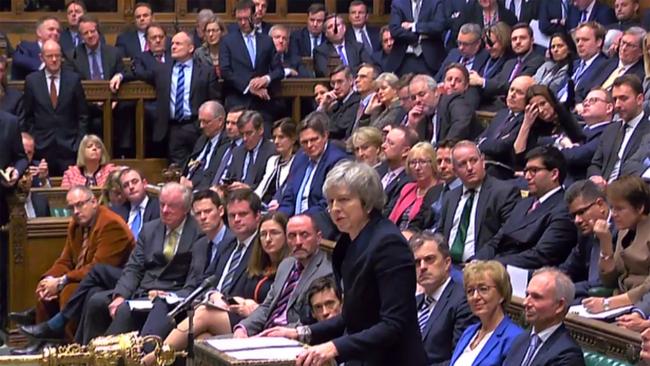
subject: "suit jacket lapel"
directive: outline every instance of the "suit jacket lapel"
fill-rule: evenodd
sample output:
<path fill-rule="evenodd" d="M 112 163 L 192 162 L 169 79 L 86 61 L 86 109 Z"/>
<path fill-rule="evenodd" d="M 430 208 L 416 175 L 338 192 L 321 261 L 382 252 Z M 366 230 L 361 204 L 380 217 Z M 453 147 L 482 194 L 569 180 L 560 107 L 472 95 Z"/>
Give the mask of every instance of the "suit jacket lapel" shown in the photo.
<path fill-rule="evenodd" d="M 288 303 L 287 308 L 291 308 L 294 303 L 298 299 L 298 295 L 306 292 L 307 286 L 311 284 L 311 279 L 313 279 L 316 271 L 318 268 L 322 259 L 322 252 L 318 251 L 314 256 L 302 273 L 299 282 L 290 297 Z"/>
<path fill-rule="evenodd" d="M 455 207 L 448 207 L 445 219 L 445 223 L 447 223 L 448 227 L 443 229 L 446 236 L 450 235 L 453 225 L 453 221 L 455 213 L 458 208 L 458 204 L 460 204 L 460 200 L 462 196 L 462 189 L 463 191 L 462 185 L 458 188 L 447 192 L 447 196 L 443 199 L 443 203 L 446 197 L 448 203 L 456 203 Z M 449 238 L 453 244 L 455 238 Z"/>
<path fill-rule="evenodd" d="M 490 192 L 491 184 L 492 182 L 488 175 L 482 185 L 479 193 L 474 222 L 474 241 L 476 250 L 478 250 L 479 243 L 480 231 L 482 227 L 482 221 L 485 215 L 486 205 L 491 201 Z"/>
<path fill-rule="evenodd" d="M 88 56 L 86 51 L 85 46 L 80 46 L 82 47 L 77 48 L 77 61 L 79 65 L 80 70 L 79 70 L 82 74 L 82 78 L 86 78 L 84 79 L 89 80 L 91 79 L 91 71 L 90 66 L 88 60 Z"/>
<path fill-rule="evenodd" d="M 438 318 L 442 312 L 447 310 L 447 305 L 449 301 L 449 297 L 451 294 L 454 284 L 453 278 L 450 280 L 439 299 L 436 303 L 424 331 L 424 337 L 427 337 L 432 325 L 432 321 Z"/>
<path fill-rule="evenodd" d="M 270 307 L 271 310 L 274 309 L 280 297 L 285 285 L 287 280 L 296 261 L 294 258 L 289 266 L 287 266 L 287 271 L 278 271 L 276 275 L 276 283 L 281 286 L 274 289 L 275 293 L 275 296 L 272 303 Z M 292 301 L 290 298 L 287 308 L 291 307 Z M 300 286 L 300 282 L 305 281 L 303 276 L 298 284 Z M 301 275 L 305 276 L 306 272 Z M 294 289 L 294 293 L 296 292 Z"/>
<path fill-rule="evenodd" d="M 622 161 L 626 159 L 637 150 L 641 141 L 643 136 L 646 134 L 648 129 L 647 126 L 650 125 L 650 122 L 647 121 L 647 117 L 644 112 L 639 123 L 634 131 L 631 136 L 627 146 L 623 153 Z"/>
<path fill-rule="evenodd" d="M 499 343 L 505 331 L 508 324 L 507 318 L 504 318 L 499 324 L 495 330 L 493 334 L 488 340 L 484 347 L 479 353 L 473 364 L 476 365 L 481 365 L 486 356 L 490 354 L 492 349 L 496 347 Z"/>

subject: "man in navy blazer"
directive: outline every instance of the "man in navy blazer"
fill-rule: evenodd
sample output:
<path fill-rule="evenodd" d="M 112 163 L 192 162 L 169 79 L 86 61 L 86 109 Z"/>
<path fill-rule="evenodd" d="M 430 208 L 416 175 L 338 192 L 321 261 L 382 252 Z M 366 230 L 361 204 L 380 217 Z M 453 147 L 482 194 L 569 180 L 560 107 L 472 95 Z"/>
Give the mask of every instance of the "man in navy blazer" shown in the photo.
<path fill-rule="evenodd" d="M 314 51 L 314 70 L 317 77 L 329 77 L 335 68 L 341 65 L 349 67 L 354 73 L 361 64 L 371 62 L 370 54 L 371 50 L 367 50 L 364 45 L 354 41 L 348 41 L 345 36 L 346 26 L 341 16 L 335 14 L 331 14 L 326 17 L 324 24 L 325 34 L 326 40 L 317 47 Z"/>
<path fill-rule="evenodd" d="M 277 199 L 279 204 L 278 211 L 282 212 L 288 216 L 292 216 L 302 213 L 307 213 L 313 216 L 325 238 L 330 239 L 334 238 L 337 232 L 327 211 L 327 203 L 322 191 L 322 187 L 328 172 L 340 161 L 347 158 L 346 153 L 334 143 L 328 141 L 329 135 L 327 124 L 331 121 L 324 112 L 312 112 L 304 119 L 300 128 L 299 138 L 302 148 L 297 153 L 292 164 L 282 196 Z"/>
<path fill-rule="evenodd" d="M 367 23 L 369 16 L 367 5 L 361 0 L 354 0 L 349 3 L 348 19 L 350 24 L 345 33 L 346 41 L 350 42 L 355 41 L 362 44 L 368 54 L 371 54 L 375 51 L 380 50 L 380 45 L 379 28 L 370 26 Z"/>
<path fill-rule="evenodd" d="M 539 3 L 539 27 L 541 32 L 548 36 L 552 35 L 559 32 L 566 32 L 567 12 L 568 8 L 564 9 L 563 4 L 564 0 L 546 0 Z"/>
<path fill-rule="evenodd" d="M 568 8 L 568 12 L 566 28 L 567 30 L 571 30 L 578 26 L 581 23 L 588 21 L 593 21 L 605 26 L 616 22 L 617 21 L 613 10 L 607 5 L 597 0 L 573 0 L 571 5 Z"/>
<path fill-rule="evenodd" d="M 315 48 L 325 41 L 325 37 L 323 33 L 323 25 L 326 15 L 326 10 L 324 4 L 318 3 L 312 3 L 307 10 L 308 16 L 306 26 L 296 31 L 293 31 L 290 36 L 289 49 L 290 54 L 299 56 L 300 57 L 313 57 L 314 51 Z"/>
<path fill-rule="evenodd" d="M 87 12 L 84 0 L 76 0 L 72 1 L 69 1 L 66 6 L 66 13 L 68 24 L 68 26 L 61 32 L 59 41 L 63 52 L 66 54 L 83 42 L 81 35 L 79 32 L 78 27 L 79 19 Z M 100 42 L 105 45 L 105 39 L 103 34 L 100 34 Z"/>
<path fill-rule="evenodd" d="M 454 63 L 462 63 L 469 71 L 473 70 L 481 74 L 486 62 L 490 56 L 488 52 L 482 48 L 481 38 L 482 34 L 481 28 L 477 24 L 470 23 L 462 25 L 458 34 L 457 41 L 458 47 L 450 50 L 448 54 L 442 62 L 442 66 L 434 78 L 441 83 L 444 76 L 444 71 L 449 64 Z"/>
<path fill-rule="evenodd" d="M 443 34 L 447 27 L 447 22 L 445 18 L 444 6 L 442 0 L 423 1 L 418 14 L 413 14 L 412 0 L 394 0 L 391 5 L 389 25 L 395 43 L 386 63 L 386 71 L 393 72 L 400 76 L 405 73 L 423 73 L 434 75 L 439 69 L 444 54 L 443 39 Z"/>
<path fill-rule="evenodd" d="M 625 31 L 620 39 L 618 51 L 618 57 L 613 57 L 601 67 L 600 71 L 595 75 L 594 84 L 606 89 L 610 89 L 613 82 L 616 77 L 624 75 L 637 75 L 641 81 L 645 79 L 645 74 L 643 56 L 643 44 L 646 32 L 641 27 L 632 27 Z"/>
<path fill-rule="evenodd" d="M 422 340 L 427 357 L 427 365 L 446 365 L 451 358 L 456 344 L 467 327 L 477 321 L 470 311 L 462 282 L 453 279 L 450 275 L 452 264 L 449 248 L 441 234 L 426 234 L 416 234 L 408 241 L 414 255 L 417 279 L 417 283 L 423 288 L 424 292 L 416 296 L 416 307 Z"/>
<path fill-rule="evenodd" d="M 510 264 L 524 269 L 536 269 L 546 266 L 556 266 L 565 261 L 576 242 L 577 231 L 569 215 L 567 206 L 563 199 L 564 190 L 561 185 L 566 175 L 566 162 L 560 151 L 553 147 L 541 146 L 533 149 L 526 155 L 526 164 L 524 176 L 528 184 L 529 196 L 516 204 L 511 213 L 509 218 L 501 228 L 476 254 L 476 259 L 495 259 L 506 265 Z"/>
<path fill-rule="evenodd" d="M 412 180 L 405 170 L 406 159 L 411 148 L 418 142 L 419 138 L 414 131 L 403 126 L 395 126 L 388 132 L 382 145 L 382 150 L 384 154 L 384 160 L 376 169 L 381 179 L 382 185 L 387 199 L 382 213 L 386 218 L 391 213 L 404 186 Z"/>
<path fill-rule="evenodd" d="M 570 278 L 558 270 L 551 268 L 545 268 L 535 272 L 527 287 L 527 295 L 524 301 L 526 322 L 532 326 L 531 331 L 520 334 L 514 341 L 502 366 L 576 366 L 585 365 L 582 350 L 572 337 L 562 321 L 574 299 L 575 288 Z"/>
<path fill-rule="evenodd" d="M 40 57 L 42 47 L 47 40 L 52 40 L 59 42 L 61 26 L 57 18 L 52 16 L 45 16 L 37 21 L 36 31 L 37 41 L 23 41 L 18 44 L 12 58 L 12 80 L 23 80 L 31 73 L 43 69 L 43 62 Z"/>
<path fill-rule="evenodd" d="M 115 46 L 121 49 L 123 55 L 132 59 L 136 58 L 141 53 L 148 50 L 146 36 L 147 27 L 153 22 L 153 10 L 150 4 L 146 2 L 138 2 L 136 7 L 133 11 L 135 29 L 128 30 L 118 34 Z"/>
<path fill-rule="evenodd" d="M 120 183 L 122 188 L 123 194 L 126 198 L 126 202 L 122 205 L 113 208 L 114 211 L 121 216 L 128 225 L 131 230 L 134 237 L 137 240 L 140 231 L 144 224 L 160 217 L 160 205 L 157 197 L 148 195 L 146 189 L 148 183 L 140 171 L 132 168 L 127 168 L 120 173 Z"/>
<path fill-rule="evenodd" d="M 574 61 L 572 78 L 574 82 L 575 98 L 575 102 L 581 102 L 592 88 L 601 85 L 596 83 L 596 81 L 601 69 L 607 62 L 607 58 L 601 51 L 602 46 L 606 32 L 604 27 L 597 23 L 593 22 L 586 22 L 578 27 L 575 31 L 578 59 Z M 558 92 L 558 96 L 562 101 L 566 96 L 566 86 Z"/>

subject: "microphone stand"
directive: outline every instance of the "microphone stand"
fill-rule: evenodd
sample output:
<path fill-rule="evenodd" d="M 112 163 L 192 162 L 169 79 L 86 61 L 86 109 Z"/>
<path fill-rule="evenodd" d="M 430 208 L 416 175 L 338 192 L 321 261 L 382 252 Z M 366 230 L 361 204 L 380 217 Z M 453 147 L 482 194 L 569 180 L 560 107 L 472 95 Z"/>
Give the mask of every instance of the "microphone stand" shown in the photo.
<path fill-rule="evenodd" d="M 193 326 L 194 306 L 190 306 L 187 311 L 188 321 L 187 343 L 186 352 L 187 350 L 186 362 L 186 366 L 193 366 L 194 360 L 194 333 Z"/>

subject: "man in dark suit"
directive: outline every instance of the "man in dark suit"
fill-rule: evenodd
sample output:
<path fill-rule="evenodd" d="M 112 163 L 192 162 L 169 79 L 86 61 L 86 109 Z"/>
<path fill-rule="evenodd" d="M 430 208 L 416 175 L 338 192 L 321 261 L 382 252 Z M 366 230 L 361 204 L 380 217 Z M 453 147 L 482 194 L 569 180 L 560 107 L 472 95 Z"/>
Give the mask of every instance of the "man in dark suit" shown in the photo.
<path fill-rule="evenodd" d="M 607 25 L 607 30 L 614 29 L 625 31 L 631 27 L 637 26 L 641 28 L 641 24 L 639 20 L 639 11 L 640 7 L 639 0 L 616 0 L 614 3 L 614 10 L 617 22 Z"/>
<path fill-rule="evenodd" d="M 291 53 L 289 39 L 289 29 L 283 25 L 279 24 L 271 27 L 269 34 L 273 41 L 276 52 L 276 62 L 282 65 L 285 78 L 292 77 L 313 77 L 313 72 L 305 67 L 302 62 L 301 57 L 297 54 Z M 288 105 L 282 98 L 282 104 L 281 106 L 286 112 Z"/>
<path fill-rule="evenodd" d="M 575 224 L 580 232 L 578 242 L 567 259 L 558 268 L 567 274 L 575 285 L 576 290 L 575 297 L 577 303 L 589 296 L 589 289 L 594 287 L 603 286 L 599 276 L 600 244 L 593 231 L 595 222 L 599 220 L 608 220 L 610 212 L 605 193 L 592 182 L 588 180 L 582 180 L 574 183 L 566 190 L 565 199 Z"/>
<path fill-rule="evenodd" d="M 215 185 L 224 184 L 224 180 L 229 176 L 229 170 L 232 160 L 234 149 L 244 143 L 237 126 L 237 121 L 246 110 L 244 106 L 236 106 L 229 110 L 226 116 L 225 132 L 230 141 L 225 147 L 223 154 L 223 157 L 220 161 L 213 179 L 210 185 Z"/>
<path fill-rule="evenodd" d="M 619 76 L 631 74 L 638 76 L 640 80 L 645 80 L 645 72 L 643 62 L 643 44 L 646 31 L 639 27 L 632 27 L 624 32 L 619 42 L 618 56 L 611 59 L 601 67 L 600 71 L 595 75 L 594 84 L 608 90 L 611 89 L 614 80 Z"/>
<path fill-rule="evenodd" d="M 230 185 L 229 189 L 238 189 L 245 188 L 256 189 L 264 174 L 266 165 L 268 158 L 276 153 L 274 144 L 269 140 L 264 139 L 264 121 L 262 115 L 255 111 L 245 111 L 237 121 L 237 125 L 243 140 L 243 144 L 235 148 L 232 153 L 232 160 L 229 169 L 228 177 L 235 181 Z"/>
<path fill-rule="evenodd" d="M 88 131 L 88 122 L 87 105 L 84 92 L 79 75 L 73 72 L 61 68 L 62 56 L 60 46 L 53 39 L 44 43 L 41 59 L 45 64 L 45 69 L 31 74 L 26 78 L 24 91 L 25 121 L 24 129 L 32 135 L 36 141 L 36 158 L 47 158 L 50 171 L 54 176 L 60 176 L 69 166 L 74 164 L 78 146 L 81 139 Z"/>
<path fill-rule="evenodd" d="M 412 180 L 405 171 L 406 159 L 410 150 L 418 141 L 418 135 L 411 130 L 402 126 L 395 126 L 388 132 L 382 145 L 382 150 L 384 154 L 384 160 L 376 169 L 381 179 L 382 185 L 387 198 L 383 213 L 386 218 L 391 213 L 404 185 Z"/>
<path fill-rule="evenodd" d="M 51 185 L 49 174 L 49 168 L 46 159 L 34 160 L 35 150 L 35 142 L 33 136 L 26 132 L 22 132 L 21 135 L 22 141 L 27 161 L 27 169 L 32 176 L 31 186 L 32 188 L 43 187 L 50 187 Z"/>
<path fill-rule="evenodd" d="M 332 142 L 328 142 L 329 135 L 328 128 L 329 118 L 323 112 L 311 112 L 303 121 L 300 128 L 299 139 L 302 148 L 294 158 L 282 197 L 278 200 L 279 204 L 278 211 L 282 212 L 288 216 L 296 215 L 302 213 L 308 213 L 314 218 L 319 229 L 327 239 L 333 238 L 337 232 L 327 212 L 327 203 L 322 191 L 322 187 L 328 172 L 341 160 L 346 158 L 345 152 Z"/>
<path fill-rule="evenodd" d="M 249 0 L 253 9 L 252 17 L 251 19 L 252 23 L 251 27 L 254 28 L 256 34 L 268 35 L 271 28 L 272 24 L 264 21 L 263 19 L 267 12 L 268 6 L 267 0 Z M 231 23 L 228 27 L 228 32 L 238 32 L 238 23 Z"/>
<path fill-rule="evenodd" d="M 229 137 L 224 133 L 225 119 L 225 111 L 222 105 L 218 101 L 210 100 L 203 103 L 199 109 L 198 114 L 199 126 L 202 130 L 202 134 L 196 142 L 192 152 L 184 165 L 181 179 L 181 183 L 187 185 L 197 191 L 209 188 L 216 175 L 218 167 L 230 142 Z"/>
<path fill-rule="evenodd" d="M 552 35 L 559 32 L 566 32 L 568 7 L 571 0 L 547 0 L 545 1 L 540 1 L 539 8 L 539 27 L 541 32 L 548 36 Z"/>
<path fill-rule="evenodd" d="M 566 30 L 571 30 L 577 27 L 581 23 L 590 21 L 597 22 L 602 25 L 605 26 L 616 22 L 616 18 L 613 10 L 607 5 L 596 0 L 573 0 L 571 5 L 568 8 L 567 23 Z"/>
<path fill-rule="evenodd" d="M 126 201 L 124 205 L 112 209 L 121 216 L 128 225 L 134 237 L 138 239 L 139 234 L 144 224 L 160 217 L 160 205 L 157 197 L 148 195 L 146 189 L 148 182 L 142 175 L 140 171 L 132 168 L 127 168 L 120 173 L 120 182 L 124 196 L 126 197 Z"/>
<path fill-rule="evenodd" d="M 323 32 L 323 25 L 326 14 L 326 10 L 324 4 L 318 3 L 314 3 L 309 6 L 308 11 L 307 26 L 291 33 L 289 45 L 289 51 L 292 55 L 296 55 L 300 57 L 313 57 L 314 53 L 314 49 L 318 47 L 325 39 Z"/>
<path fill-rule="evenodd" d="M 473 5 L 476 0 L 459 1 L 453 0 L 443 0 L 443 5 L 445 21 L 445 29 L 443 37 L 444 46 L 446 50 L 451 50 L 457 46 L 455 37 L 458 35 L 460 27 L 465 23 L 466 13 Z"/>
<path fill-rule="evenodd" d="M 528 184 L 529 196 L 516 204 L 511 213 L 509 218 L 497 233 L 476 252 L 476 259 L 495 259 L 506 265 L 512 265 L 527 269 L 537 269 L 541 267 L 558 265 L 565 261 L 576 242 L 577 232 L 570 218 L 566 204 L 563 199 L 564 190 L 561 185 L 566 175 L 566 163 L 561 153 L 554 147 L 541 146 L 533 149 L 526 154 L 526 166 L 524 170 L 524 176 Z"/>
<path fill-rule="evenodd" d="M 49 40 L 59 41 L 61 27 L 57 18 L 52 16 L 46 16 L 39 19 L 37 23 L 36 30 L 37 41 L 33 42 L 29 41 L 23 41 L 18 44 L 12 58 L 12 80 L 24 80 L 30 73 L 43 69 L 43 61 L 40 57 L 41 52 L 45 42 Z"/>
<path fill-rule="evenodd" d="M 110 323 L 106 334 L 117 334 L 140 329 L 147 316 L 146 312 L 131 311 L 127 300 L 145 298 L 153 291 L 153 298 L 167 292 L 179 291 L 185 285 L 195 283 L 197 276 L 201 276 L 206 261 L 207 241 L 189 212 L 191 205 L 191 191 L 178 183 L 167 183 L 162 189 L 160 194 L 161 218 L 145 224 L 140 233 L 136 246 L 115 285 L 114 289 L 96 293 L 87 302 L 83 321 L 84 325 L 84 337 L 87 341 L 94 336 L 101 335 Z"/>
<path fill-rule="evenodd" d="M 222 39 L 220 46 L 220 66 L 224 84 L 225 106 L 227 110 L 235 106 L 245 106 L 250 109 L 259 111 L 263 115 L 266 126 L 265 130 L 271 131 L 271 123 L 274 117 L 274 112 L 269 100 L 278 92 L 279 82 L 285 76 L 280 64 L 275 62 L 276 52 L 272 39 L 266 34 L 255 32 L 252 21 L 255 6 L 248 0 L 242 0 L 237 3 L 235 10 L 237 21 L 239 28 L 231 32 Z"/>
<path fill-rule="evenodd" d="M 12 114 L 18 118 L 21 129 L 24 124 L 24 117 L 23 92 L 13 87 L 8 86 L 6 82 L 8 70 L 8 60 L 6 56 L 0 56 L 0 110 Z"/>
<path fill-rule="evenodd" d="M 570 278 L 558 270 L 550 268 L 544 268 L 534 274 L 527 287 L 527 295 L 524 301 L 526 322 L 532 326 L 531 331 L 520 334 L 514 341 L 502 365 L 509 366 L 553 365 L 564 366 L 584 365 L 583 353 L 580 347 L 571 336 L 568 330 L 562 322 L 573 300 L 575 288 Z"/>
<path fill-rule="evenodd" d="M 355 41 L 347 41 L 345 36 L 346 26 L 341 16 L 335 14 L 331 14 L 326 17 L 323 27 L 325 32 L 326 41 L 320 44 L 314 51 L 314 70 L 317 77 L 329 77 L 339 65 L 347 66 L 351 70 L 355 70 L 363 63 L 368 63 L 371 61 L 369 52 L 363 45 Z"/>
<path fill-rule="evenodd" d="M 334 70 L 330 76 L 330 83 L 333 87 L 333 90 L 327 92 L 317 109 L 319 111 L 328 111 L 327 113 L 330 118 L 329 127 L 329 133 L 331 138 L 339 140 L 345 140 L 351 135 L 359 109 L 360 99 L 360 95 L 354 91 L 353 86 L 354 81 L 351 69 L 345 65 L 340 65 Z"/>
<path fill-rule="evenodd" d="M 539 9 L 540 0 L 505 0 L 504 2 L 505 8 L 511 11 L 515 15 L 518 22 L 530 23 L 534 19 L 538 19 Z"/>
<path fill-rule="evenodd" d="M 135 78 L 141 78 L 155 86 L 159 105 L 156 123 L 154 127 L 153 141 L 159 142 L 168 139 L 169 143 L 169 150 L 168 157 L 171 162 L 181 165 L 191 153 L 194 145 L 199 136 L 199 131 L 196 122 L 199 107 L 207 100 L 219 99 L 219 92 L 216 75 L 213 67 L 193 61 L 192 56 L 194 50 L 190 36 L 185 32 L 180 32 L 173 36 L 171 56 L 174 61 L 174 65 L 160 63 L 154 70 L 143 75 L 116 74 L 110 82 L 111 88 L 114 92 L 119 88 L 122 81 L 129 81 Z"/>
<path fill-rule="evenodd" d="M 517 15 L 509 9 L 505 7 L 505 1 L 493 0 L 485 0 L 481 1 L 476 1 L 469 5 L 465 14 L 464 23 L 476 23 L 484 29 L 498 22 L 502 22 L 512 27 L 513 26 L 518 23 Z"/>
<path fill-rule="evenodd" d="M 458 47 L 450 50 L 446 58 L 443 60 L 441 68 L 435 76 L 435 80 L 441 82 L 444 76 L 444 72 L 449 64 L 454 63 L 462 63 L 468 70 L 473 70 L 481 74 L 489 55 L 482 47 L 481 40 L 482 33 L 481 29 L 477 24 L 467 23 L 460 27 L 457 39 Z"/>
<path fill-rule="evenodd" d="M 146 30 L 153 20 L 153 10 L 150 4 L 146 2 L 138 2 L 137 5 L 133 11 L 135 29 L 129 30 L 121 33 L 117 36 L 116 45 L 122 52 L 124 56 L 134 59 L 143 52 L 148 50 L 146 35 Z"/>
<path fill-rule="evenodd" d="M 587 172 L 590 179 L 603 188 L 610 182 L 623 175 L 638 175 L 643 172 L 637 164 L 628 164 L 629 159 L 640 146 L 642 140 L 650 131 L 650 123 L 643 110 L 643 88 L 638 78 L 633 75 L 625 75 L 616 79 L 613 84 L 612 95 L 614 102 L 614 111 L 623 120 L 609 124 L 603 133 L 600 144 L 594 155 Z"/>
<path fill-rule="evenodd" d="M 464 140 L 457 143 L 452 150 L 452 162 L 456 176 L 461 180 L 462 186 L 454 189 L 447 194 L 443 202 L 441 220 L 438 224 L 438 232 L 449 238 L 451 259 L 457 265 L 471 260 L 478 251 L 493 237 L 509 218 L 513 208 L 521 197 L 519 189 L 508 183 L 486 175 L 484 157 L 473 142 Z"/>
<path fill-rule="evenodd" d="M 410 72 L 434 75 L 438 71 L 444 54 L 443 39 L 443 34 L 447 27 L 447 22 L 445 18 L 443 0 L 423 1 L 417 1 L 415 8 L 410 0 L 398 0 L 392 2 L 389 23 L 390 30 L 395 42 L 393 49 L 386 63 L 386 71 L 393 72 L 399 76 Z"/>
<path fill-rule="evenodd" d="M 510 84 L 506 100 L 506 108 L 499 110 L 488 127 L 477 139 L 478 145 L 483 154 L 485 155 L 488 166 L 487 170 L 488 174 L 500 179 L 512 179 L 514 176 L 514 158 L 512 153 L 512 149 L 522 123 L 526 104 L 526 96 L 528 88 L 534 84 L 534 79 L 530 76 L 519 76 L 513 80 Z"/>
<path fill-rule="evenodd" d="M 243 338 L 259 334 L 266 336 L 273 336 L 273 330 L 263 331 L 266 329 L 278 326 L 294 327 L 300 324 L 301 320 L 310 315 L 310 304 L 305 295 L 312 283 L 317 279 L 332 274 L 331 263 L 324 252 L 319 249 L 322 235 L 312 215 L 300 214 L 290 218 L 287 224 L 287 242 L 292 255 L 284 259 L 280 264 L 271 289 L 264 301 L 253 313 L 233 327 L 234 338 Z"/>
<path fill-rule="evenodd" d="M 348 18 L 350 25 L 350 27 L 346 29 L 345 35 L 347 43 L 355 41 L 361 44 L 368 54 L 371 54 L 375 51 L 380 50 L 380 40 L 378 30 L 378 28 L 369 26 L 367 23 L 369 18 L 368 7 L 362 0 L 354 0 L 350 2 L 348 10 Z"/>
<path fill-rule="evenodd" d="M 581 24 L 575 31 L 574 39 L 576 40 L 577 51 L 579 59 L 574 61 L 572 79 L 574 83 L 575 97 L 576 102 L 581 102 L 592 88 L 600 85 L 595 82 L 601 68 L 606 64 L 607 60 L 606 56 L 601 51 L 606 32 L 603 26 L 594 22 L 587 22 Z M 558 98 L 565 101 L 568 95 L 567 90 L 567 84 L 563 88 L 558 91 Z"/>
<path fill-rule="evenodd" d="M 408 241 L 414 255 L 417 279 L 417 283 L 424 289 L 423 293 L 416 296 L 417 313 L 423 345 L 426 352 L 428 365 L 444 365 L 450 360 L 457 342 L 467 326 L 477 321 L 469 309 L 463 284 L 455 280 L 450 275 L 452 264 L 449 248 L 441 234 L 416 234 Z"/>
<path fill-rule="evenodd" d="M 78 26 L 80 18 L 85 15 L 87 10 L 83 0 L 74 0 L 68 2 L 66 6 L 66 14 L 68 23 L 68 27 L 62 30 L 59 41 L 63 52 L 67 54 L 83 42 L 81 34 L 79 32 Z M 100 33 L 100 43 L 105 44 L 104 36 Z"/>
<path fill-rule="evenodd" d="M 381 27 L 379 33 L 381 45 L 381 50 L 376 51 L 372 53 L 371 58 L 375 66 L 379 68 L 382 72 L 386 70 L 386 64 L 388 57 L 392 50 L 394 44 L 394 40 L 387 25 Z"/>

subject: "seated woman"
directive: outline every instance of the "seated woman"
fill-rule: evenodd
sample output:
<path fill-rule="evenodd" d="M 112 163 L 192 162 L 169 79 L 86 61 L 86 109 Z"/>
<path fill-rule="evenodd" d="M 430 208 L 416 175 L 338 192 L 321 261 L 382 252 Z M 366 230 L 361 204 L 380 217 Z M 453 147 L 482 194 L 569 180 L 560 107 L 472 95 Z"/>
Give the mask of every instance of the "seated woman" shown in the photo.
<path fill-rule="evenodd" d="M 361 127 L 354 131 L 348 141 L 348 144 L 353 152 L 357 161 L 365 163 L 372 167 L 377 167 L 381 162 L 382 148 L 383 138 L 382 133 L 378 128 L 366 126 L 367 127 Z"/>
<path fill-rule="evenodd" d="M 469 326 L 463 333 L 456 345 L 450 364 L 454 366 L 493 366 L 502 365 L 509 350 L 514 340 L 523 330 L 512 321 L 505 313 L 506 308 L 512 296 L 512 288 L 509 275 L 504 266 L 498 261 L 491 260 L 489 261 L 476 261 L 468 263 L 463 270 L 463 280 L 469 306 L 473 314 L 480 319 L 480 323 Z"/>
<path fill-rule="evenodd" d="M 320 106 L 321 106 L 322 102 L 325 98 L 325 94 L 326 94 L 331 90 L 328 82 L 317 82 L 314 86 L 313 88 L 314 92 L 314 99 L 312 104 L 312 109 L 315 110 Z M 324 112 L 329 112 L 328 110 L 324 110 Z"/>
<path fill-rule="evenodd" d="M 120 179 L 121 174 L 125 167 L 117 167 L 114 171 L 110 173 L 108 178 L 104 184 L 102 188 L 100 204 L 104 205 L 112 209 L 116 207 L 120 207 L 126 203 L 126 198 L 123 191 Z"/>
<path fill-rule="evenodd" d="M 606 191 L 611 210 L 611 216 L 618 233 L 616 237 L 615 246 L 612 245 L 613 238 L 606 220 L 598 220 L 594 225 L 594 232 L 600 244 L 601 251 L 599 263 L 600 277 L 604 286 L 614 288 L 615 295 L 607 298 L 603 297 L 591 297 L 583 300 L 583 304 L 588 311 L 596 313 L 639 303 L 644 295 L 650 292 L 650 219 L 648 215 L 650 211 L 650 187 L 639 177 L 625 176 L 614 181 L 608 185 Z"/>
<path fill-rule="evenodd" d="M 219 65 L 219 45 L 221 40 L 227 33 L 227 29 L 224 22 L 217 16 L 215 15 L 209 19 L 204 28 L 204 39 L 205 41 L 202 46 L 196 49 L 193 55 L 194 59 L 214 67 L 217 77 L 221 79 L 221 73 Z"/>
<path fill-rule="evenodd" d="M 296 152 L 298 148 L 298 125 L 290 118 L 283 118 L 274 122 L 272 133 L 274 145 L 278 155 L 274 155 L 269 158 L 267 162 L 264 175 L 262 179 L 255 190 L 255 192 L 261 199 L 265 203 L 270 203 L 271 206 L 277 207 L 277 200 L 273 197 L 281 197 L 283 193 L 288 175 Z"/>
<path fill-rule="evenodd" d="M 405 184 L 389 217 L 390 220 L 398 226 L 401 230 L 405 230 L 408 226 L 409 222 L 416 216 L 429 190 L 438 184 L 438 170 L 436 160 L 436 154 L 432 145 L 427 142 L 419 142 L 409 151 L 406 162 L 406 170 L 408 175 L 415 181 L 410 183 Z"/>
<path fill-rule="evenodd" d="M 575 45 L 571 37 L 564 33 L 559 32 L 552 35 L 549 43 L 550 59 L 541 66 L 533 77 L 536 84 L 548 86 L 554 95 L 558 96 L 558 92 L 566 85 L 568 77 L 572 72 L 572 64 L 576 54 L 576 50 Z"/>
<path fill-rule="evenodd" d="M 572 114 L 562 105 L 558 102 L 556 98 L 547 86 L 541 85 L 533 85 L 527 90 L 525 111 L 522 125 L 514 142 L 515 166 L 516 170 L 521 170 L 524 163 L 524 157 L 527 152 L 536 146 L 549 145 L 554 144 L 556 140 L 566 137 L 573 143 L 578 143 L 584 141 L 584 133 Z"/>
<path fill-rule="evenodd" d="M 63 174 L 61 188 L 70 188 L 76 185 L 97 186 L 103 186 L 108 178 L 109 174 L 116 169 L 116 166 L 108 162 L 110 158 L 102 141 L 98 136 L 90 134 L 85 136 L 80 143 L 78 151 L 76 165 L 70 166 Z"/>
<path fill-rule="evenodd" d="M 386 72 L 379 75 L 375 80 L 374 88 L 378 90 L 371 99 L 364 111 L 358 122 L 360 126 L 372 126 L 381 130 L 386 125 L 399 123 L 407 113 L 402 107 L 398 95 L 399 84 L 400 80 L 395 74 Z"/>
<path fill-rule="evenodd" d="M 240 320 L 250 315 L 265 298 L 273 281 L 278 265 L 288 254 L 286 239 L 286 229 L 287 219 L 284 214 L 278 212 L 264 215 L 260 221 L 259 230 L 259 240 L 255 241 L 246 272 L 249 277 L 258 279 L 255 287 L 248 289 L 249 293 L 230 294 L 238 304 L 229 306 L 221 293 L 213 292 L 209 294 L 209 304 L 200 306 L 196 310 L 193 320 L 193 328 L 197 338 L 201 338 L 232 333 L 232 326 L 236 325 Z M 183 350 L 187 345 L 188 319 L 184 319 L 165 339 L 165 344 L 169 345 L 176 350 Z M 142 360 L 143 365 L 153 365 L 155 360 L 153 353 L 149 353 Z"/>

